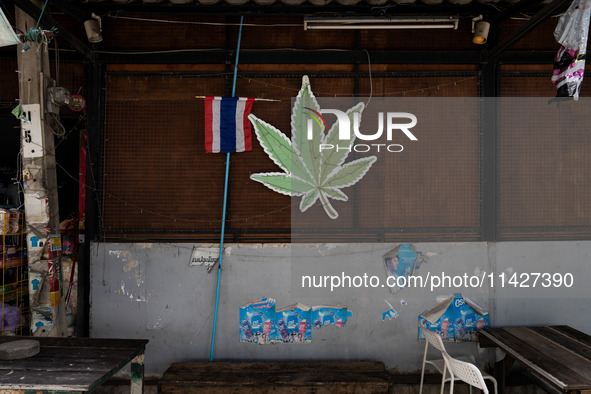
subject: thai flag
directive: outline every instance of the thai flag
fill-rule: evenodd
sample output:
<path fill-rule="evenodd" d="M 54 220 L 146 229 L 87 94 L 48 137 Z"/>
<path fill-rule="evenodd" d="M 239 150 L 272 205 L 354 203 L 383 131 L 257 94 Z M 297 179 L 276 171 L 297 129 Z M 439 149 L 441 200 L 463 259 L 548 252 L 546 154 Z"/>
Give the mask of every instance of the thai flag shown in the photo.
<path fill-rule="evenodd" d="M 207 153 L 230 152 L 242 152 L 252 150 L 252 135 L 251 126 L 248 116 L 250 114 L 254 98 L 229 97 L 216 97 L 205 97 L 205 147 Z"/>

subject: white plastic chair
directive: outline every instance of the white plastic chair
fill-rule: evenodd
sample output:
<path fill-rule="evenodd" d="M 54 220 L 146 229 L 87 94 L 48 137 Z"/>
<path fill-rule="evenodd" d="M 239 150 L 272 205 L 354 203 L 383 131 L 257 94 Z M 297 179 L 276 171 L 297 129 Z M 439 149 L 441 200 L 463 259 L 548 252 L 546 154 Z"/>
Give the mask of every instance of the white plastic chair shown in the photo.
<path fill-rule="evenodd" d="M 453 383 L 456 378 L 464 381 L 470 385 L 470 394 L 472 391 L 472 386 L 482 389 L 485 394 L 489 393 L 483 380 L 488 379 L 493 382 L 495 394 L 497 394 L 497 382 L 491 375 L 481 372 L 476 366 L 469 362 L 449 356 L 447 352 L 440 336 L 433 331 L 428 329 L 421 323 L 419 323 L 424 335 L 426 339 L 424 355 L 423 359 L 421 377 L 419 394 L 422 394 L 424 380 L 425 364 L 432 364 L 442 375 L 441 394 L 443 394 L 445 383 L 451 380 L 450 394 L 453 394 Z M 472 376 L 464 373 L 465 368 L 461 369 L 460 367 L 466 365 L 471 366 L 470 371 L 476 371 L 480 377 L 482 384 L 472 384 L 473 380 L 465 380 L 463 376 Z M 431 345 L 441 352 L 443 359 L 427 360 L 428 345 Z M 452 363 L 456 370 L 452 369 Z"/>
<path fill-rule="evenodd" d="M 424 356 L 423 358 L 421 376 L 419 394 L 422 394 L 424 383 L 424 376 L 426 363 L 432 365 L 438 372 L 442 374 L 441 393 L 443 394 L 443 389 L 446 382 L 450 380 L 452 376 L 446 377 L 446 370 L 445 359 L 427 360 L 428 347 L 430 345 L 434 347 L 442 353 L 446 353 L 446 351 L 440 336 L 436 333 L 428 329 L 420 322 L 419 324 L 426 339 L 425 344 Z"/>
<path fill-rule="evenodd" d="M 472 386 L 481 389 L 485 394 L 489 394 L 488 389 L 483 379 L 488 379 L 492 381 L 494 386 L 494 393 L 497 394 L 497 381 L 491 376 L 485 373 L 483 373 L 473 364 L 456 359 L 453 358 L 445 352 L 443 354 L 447 368 L 448 368 L 451 375 L 450 390 L 450 394 L 453 394 L 454 382 L 456 378 L 461 380 L 470 385 L 470 394 L 472 391 Z"/>

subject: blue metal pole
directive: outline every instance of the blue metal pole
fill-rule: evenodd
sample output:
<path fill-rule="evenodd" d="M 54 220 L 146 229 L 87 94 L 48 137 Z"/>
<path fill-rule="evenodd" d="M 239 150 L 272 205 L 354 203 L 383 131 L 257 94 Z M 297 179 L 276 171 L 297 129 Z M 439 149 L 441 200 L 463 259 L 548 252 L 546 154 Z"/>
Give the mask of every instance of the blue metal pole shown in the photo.
<path fill-rule="evenodd" d="M 218 264 L 218 269 L 215 304 L 213 327 L 210 355 L 210 362 L 213 361 L 214 352 L 217 321 L 219 300 L 219 294 L 223 255 L 223 250 L 225 229 L 227 202 L 227 197 L 229 178 L 230 154 L 228 151 L 226 158 L 225 183 L 224 187 L 223 208 L 221 234 Z M 241 39 L 243 19 L 241 15 L 237 47 L 232 92 L 232 96 L 235 96 L 236 83 L 237 77 L 237 70 L 239 59 L 239 55 Z"/>
<path fill-rule="evenodd" d="M 242 28 L 243 20 L 243 16 L 241 16 L 240 23 L 239 33 L 237 45 L 236 56 L 235 66 L 233 80 L 232 96 L 235 96 L 236 83 L 237 77 L 237 69 L 239 61 L 239 56 L 241 40 Z"/>

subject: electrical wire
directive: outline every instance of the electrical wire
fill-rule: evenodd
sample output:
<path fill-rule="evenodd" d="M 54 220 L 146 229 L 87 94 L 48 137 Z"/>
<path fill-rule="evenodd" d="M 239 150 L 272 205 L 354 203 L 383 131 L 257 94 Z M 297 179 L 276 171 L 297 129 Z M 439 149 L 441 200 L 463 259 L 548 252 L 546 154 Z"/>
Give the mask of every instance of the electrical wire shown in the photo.
<path fill-rule="evenodd" d="M 54 40 L 55 52 L 55 74 L 56 86 L 60 86 L 59 82 L 60 70 L 60 62 L 58 44 L 58 40 Z"/>
<path fill-rule="evenodd" d="M 384 97 L 398 95 L 403 95 L 420 91 L 423 92 L 430 90 L 434 90 L 458 84 L 474 79 L 479 78 L 479 75 L 474 75 L 459 80 L 451 81 L 452 82 L 422 88 L 407 90 L 384 92 L 381 97 Z M 238 74 L 238 78 L 259 84 L 285 91 L 297 93 L 300 89 L 291 86 L 279 85 L 267 82 L 248 76 Z M 182 78 L 194 78 L 207 77 L 209 78 L 218 76 L 222 77 L 234 74 L 233 73 L 225 72 L 223 73 L 199 73 L 180 76 Z M 336 94 L 329 92 L 315 91 L 315 95 L 322 95 L 340 97 L 351 97 L 356 95 Z M 369 62 L 370 72 L 370 79 L 371 87 L 369 95 L 373 97 L 373 87 L 371 65 Z M 180 77 L 173 74 L 168 73 L 164 73 L 163 76 L 169 77 Z M 276 101 L 284 101 L 277 96 L 273 98 Z M 365 97 L 365 94 L 359 94 L 358 97 Z M 140 98 L 132 100 L 127 101 L 140 101 Z M 111 80 L 112 76 L 107 76 L 107 80 Z M 124 74 L 129 76 L 129 73 Z"/>
<path fill-rule="evenodd" d="M 466 78 L 443 84 L 435 85 L 430 87 L 415 89 L 399 91 L 384 92 L 382 95 L 384 97 L 398 95 L 404 95 L 407 93 L 421 92 L 438 89 L 449 86 L 454 85 L 455 87 L 459 83 L 465 82 L 479 77 L 479 75 L 475 75 Z M 280 88 L 281 89 L 297 92 L 301 89 L 287 86 L 283 86 L 270 83 L 259 80 L 249 77 L 239 75 L 240 78 L 246 79 L 250 82 L 254 82 L 256 83 L 263 84 L 268 87 Z M 338 97 L 350 97 L 355 95 L 337 94 L 326 92 L 315 91 L 315 96 L 324 95 Z M 359 95 L 359 97 L 364 97 L 364 95 Z M 370 96 L 372 93 L 370 91 Z"/>
<path fill-rule="evenodd" d="M 146 55 L 155 54 L 176 53 L 199 52 L 216 51 L 214 50 L 224 51 L 224 49 L 220 48 L 205 49 L 201 48 L 194 48 L 190 49 L 183 49 L 169 50 L 147 51 L 111 51 L 97 50 L 93 52 L 104 54 L 109 54 L 130 55 Z"/>
<path fill-rule="evenodd" d="M 82 114 L 79 118 L 76 124 L 69 129 L 64 137 L 65 138 L 60 139 L 55 145 L 54 149 L 55 149 L 70 136 L 72 132 L 78 129 L 78 127 L 82 121 L 86 121 L 86 115 L 87 114 L 83 113 Z"/>
<path fill-rule="evenodd" d="M 65 128 L 59 119 L 58 115 L 50 112 L 46 114 L 45 123 L 56 137 L 63 138 L 66 136 L 67 132 Z"/>
<path fill-rule="evenodd" d="M 46 0 L 43 7 L 40 15 L 38 19 L 37 23 L 35 27 L 36 29 L 38 28 L 43 15 L 47 5 L 49 1 L 50 0 Z"/>
<path fill-rule="evenodd" d="M 242 25 L 239 23 L 206 22 L 186 21 L 180 21 L 160 19 L 146 18 L 132 17 L 112 15 L 107 15 L 105 16 L 115 19 L 121 19 L 138 21 L 159 23 L 180 24 L 202 25 L 207 26 L 240 26 Z M 244 23 L 242 26 L 255 27 L 269 27 L 273 28 L 278 27 L 303 27 L 303 23 L 295 24 L 264 24 L 248 23 Z"/>
<path fill-rule="evenodd" d="M 95 53 L 110 54 L 139 55 L 154 54 L 173 53 L 196 52 L 223 51 L 227 50 L 224 48 L 189 48 L 185 49 L 160 50 L 146 51 L 114 51 L 96 50 Z M 329 51 L 334 52 L 348 52 L 351 50 L 335 48 L 328 48 L 307 50 L 290 47 L 286 48 L 278 48 L 264 49 L 265 52 L 281 52 L 285 51 L 296 52 L 325 52 Z M 254 49 L 244 49 L 240 51 L 244 53 L 255 51 L 262 51 L 259 49 Z"/>

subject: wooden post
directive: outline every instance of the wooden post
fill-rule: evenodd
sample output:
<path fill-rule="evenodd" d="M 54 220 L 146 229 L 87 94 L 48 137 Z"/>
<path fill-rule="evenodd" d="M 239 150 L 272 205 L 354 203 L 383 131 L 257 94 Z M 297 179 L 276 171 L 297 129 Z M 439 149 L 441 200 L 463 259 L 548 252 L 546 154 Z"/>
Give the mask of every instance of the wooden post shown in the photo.
<path fill-rule="evenodd" d="M 46 88 L 50 80 L 48 45 L 28 42 L 29 49 L 23 53 L 23 43 L 17 46 L 20 103 L 29 122 L 21 121 L 21 138 L 25 211 L 29 278 L 29 295 L 31 315 L 31 331 L 34 336 L 67 336 L 65 308 L 62 291 L 60 252 L 52 250 L 52 236 L 60 236 L 56 167 L 54 143 L 54 135 L 46 120 L 48 116 L 45 112 Z M 35 27 L 37 22 L 17 7 L 16 12 L 17 27 L 25 33 Z M 35 0 L 33 2 L 41 9 L 43 4 Z"/>
<path fill-rule="evenodd" d="M 144 394 L 144 353 L 142 352 L 131 361 L 131 375 L 130 390 L 130 394 Z"/>

